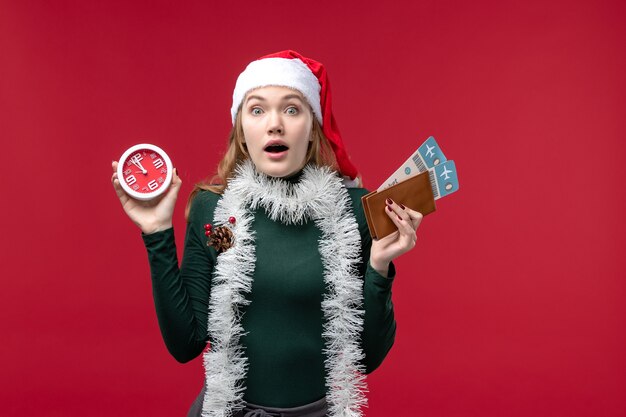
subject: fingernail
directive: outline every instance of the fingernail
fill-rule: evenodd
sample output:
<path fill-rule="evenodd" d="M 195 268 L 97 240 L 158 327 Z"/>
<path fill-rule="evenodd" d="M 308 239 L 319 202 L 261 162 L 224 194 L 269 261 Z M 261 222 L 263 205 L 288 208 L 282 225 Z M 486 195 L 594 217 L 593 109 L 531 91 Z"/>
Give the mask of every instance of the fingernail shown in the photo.
<path fill-rule="evenodd" d="M 389 198 L 386 199 L 386 204 L 389 205 L 390 205 L 394 202 Z"/>
<path fill-rule="evenodd" d="M 400 207 L 403 211 L 405 208 L 405 206 L 401 204 L 399 204 Z"/>
<path fill-rule="evenodd" d="M 386 210 L 390 212 L 392 211 L 391 207 L 390 206 L 386 206 Z"/>
<path fill-rule="evenodd" d="M 402 219 L 400 216 L 396 216 L 399 218 L 397 219 L 401 221 Z"/>

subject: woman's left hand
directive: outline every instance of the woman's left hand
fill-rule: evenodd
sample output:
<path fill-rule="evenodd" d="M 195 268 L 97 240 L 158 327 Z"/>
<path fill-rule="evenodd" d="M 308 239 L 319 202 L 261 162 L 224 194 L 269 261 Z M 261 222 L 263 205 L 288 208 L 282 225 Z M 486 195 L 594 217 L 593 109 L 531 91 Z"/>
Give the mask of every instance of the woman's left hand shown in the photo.
<path fill-rule="evenodd" d="M 374 239 L 371 246 L 370 263 L 373 268 L 383 276 L 387 276 L 389 264 L 392 260 L 415 247 L 417 238 L 416 232 L 423 218 L 422 214 L 409 208 L 399 205 L 388 198 L 385 211 L 396 226 L 398 230 L 381 239 Z"/>

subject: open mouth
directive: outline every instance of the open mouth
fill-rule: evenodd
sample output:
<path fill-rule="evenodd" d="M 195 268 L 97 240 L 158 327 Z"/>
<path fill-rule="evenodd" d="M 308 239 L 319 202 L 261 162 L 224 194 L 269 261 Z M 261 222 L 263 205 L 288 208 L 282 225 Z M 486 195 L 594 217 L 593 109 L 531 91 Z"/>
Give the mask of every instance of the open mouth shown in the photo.
<path fill-rule="evenodd" d="M 273 144 L 275 145 L 270 145 L 264 148 L 265 151 L 271 153 L 280 153 L 285 151 L 289 149 L 287 146 L 279 144 Z"/>

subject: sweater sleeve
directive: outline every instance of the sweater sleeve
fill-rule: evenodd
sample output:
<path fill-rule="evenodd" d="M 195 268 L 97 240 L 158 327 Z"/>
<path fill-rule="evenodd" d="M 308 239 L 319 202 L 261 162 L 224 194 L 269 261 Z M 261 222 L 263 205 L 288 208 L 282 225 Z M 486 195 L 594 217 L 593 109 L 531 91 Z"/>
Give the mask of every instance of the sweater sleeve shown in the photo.
<path fill-rule="evenodd" d="M 394 343 L 396 330 L 391 288 L 396 274 L 394 266 L 392 262 L 389 267 L 388 277 L 381 276 L 370 264 L 369 260 L 372 241 L 360 198 L 368 192 L 363 189 L 355 189 L 351 194 L 353 201 L 354 213 L 358 223 L 361 236 L 362 252 L 362 262 L 359 271 L 364 280 L 363 299 L 365 315 L 364 320 L 364 328 L 361 339 L 362 348 L 365 355 L 364 364 L 366 373 L 371 373 L 381 364 Z"/>
<path fill-rule="evenodd" d="M 170 353 L 180 362 L 187 362 L 198 356 L 206 346 L 207 336 L 207 320 L 211 278 L 214 263 L 210 250 L 206 247 L 203 226 L 208 215 L 213 215 L 207 202 L 207 193 L 199 193 L 192 203 L 186 232 L 183 259 L 179 269 L 173 229 L 142 236 L 148 253 L 152 279 L 153 295 L 159 326 L 165 343 Z"/>

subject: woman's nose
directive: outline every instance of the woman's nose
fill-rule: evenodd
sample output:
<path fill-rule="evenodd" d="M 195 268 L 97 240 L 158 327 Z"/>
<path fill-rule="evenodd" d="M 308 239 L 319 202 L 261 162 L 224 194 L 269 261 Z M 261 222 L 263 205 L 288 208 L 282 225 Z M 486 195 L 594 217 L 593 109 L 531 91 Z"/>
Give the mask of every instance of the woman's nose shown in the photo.
<path fill-rule="evenodd" d="M 270 116 L 268 119 L 268 133 L 273 134 L 282 134 L 284 130 L 284 128 L 282 122 L 282 118 L 279 112 L 271 112 Z"/>

